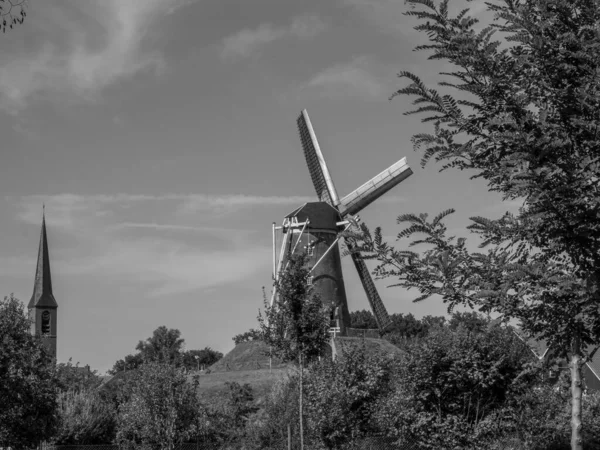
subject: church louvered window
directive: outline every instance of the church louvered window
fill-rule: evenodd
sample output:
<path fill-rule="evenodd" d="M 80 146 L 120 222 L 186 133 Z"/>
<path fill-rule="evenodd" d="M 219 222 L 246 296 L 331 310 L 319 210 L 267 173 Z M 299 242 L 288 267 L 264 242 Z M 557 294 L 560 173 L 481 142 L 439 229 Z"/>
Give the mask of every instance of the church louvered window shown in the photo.
<path fill-rule="evenodd" d="M 49 335 L 51 332 L 51 316 L 49 311 L 44 311 L 42 314 L 41 319 L 42 317 L 41 326 L 41 331 L 43 335 Z"/>

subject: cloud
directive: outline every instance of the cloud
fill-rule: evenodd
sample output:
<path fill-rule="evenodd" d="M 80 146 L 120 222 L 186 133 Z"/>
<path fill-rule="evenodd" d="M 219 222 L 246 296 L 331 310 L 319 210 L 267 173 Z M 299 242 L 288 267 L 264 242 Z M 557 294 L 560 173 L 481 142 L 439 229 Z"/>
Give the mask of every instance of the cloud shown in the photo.
<path fill-rule="evenodd" d="M 216 196 L 196 194 L 134 195 L 125 194 L 105 195 L 79 195 L 66 193 L 52 196 L 43 195 L 7 198 L 10 204 L 17 209 L 16 220 L 39 227 L 41 216 L 41 203 L 46 204 L 46 219 L 51 241 L 63 243 L 62 247 L 52 247 L 53 270 L 70 275 L 101 277 L 137 286 L 152 296 L 165 296 L 211 288 L 270 273 L 271 249 L 269 233 L 265 232 L 264 239 L 257 239 L 253 228 L 247 226 L 253 218 L 262 222 L 262 213 L 255 209 L 270 206 L 293 205 L 315 199 L 299 197 L 234 195 Z M 32 260 L 17 259 L 3 254 L 0 258 L 0 271 L 13 276 L 30 276 Z M 241 220 L 230 220 L 230 225 L 222 226 L 224 213 Z M 155 217 L 169 217 L 168 222 L 156 222 Z M 74 245 L 65 246 L 66 241 Z"/>
<path fill-rule="evenodd" d="M 319 88 L 324 94 L 336 96 L 358 95 L 368 98 L 387 98 L 388 91 L 381 81 L 369 70 L 371 65 L 365 57 L 358 57 L 347 63 L 337 64 L 325 69 L 313 77 L 305 86 L 309 88 Z"/>
<path fill-rule="evenodd" d="M 16 53 L 4 52 L 0 66 L 0 107 L 13 114 L 20 112 L 36 95 L 59 94 L 64 101 L 64 94 L 71 94 L 68 100 L 94 100 L 99 92 L 118 81 L 130 78 L 137 73 L 144 70 L 160 71 L 165 67 L 163 55 L 143 45 L 147 33 L 158 19 L 189 3 L 185 0 L 105 0 L 98 2 L 82 0 L 51 5 L 36 4 L 36 15 L 27 18 L 27 26 L 37 28 L 39 38 L 33 42 L 41 42 L 38 47 Z"/>
<path fill-rule="evenodd" d="M 145 208 L 151 210 L 156 207 L 158 203 L 164 203 L 162 210 L 168 209 L 183 215 L 192 215 L 201 212 L 210 214 L 214 217 L 230 214 L 249 208 L 263 207 L 283 205 L 295 205 L 316 200 L 312 197 L 298 196 L 268 196 L 236 195 L 175 194 L 153 195 L 135 195 L 122 193 L 111 195 L 83 195 L 67 193 L 52 195 L 35 195 L 17 198 L 7 197 L 8 200 L 19 205 L 20 212 L 18 216 L 21 221 L 31 224 L 39 224 L 41 215 L 40 206 L 45 203 L 47 212 L 47 222 L 56 227 L 70 231 L 77 230 L 77 221 L 90 219 L 99 222 L 117 212 L 121 213 L 132 208 Z"/>
<path fill-rule="evenodd" d="M 284 26 L 278 27 L 269 23 L 260 24 L 256 29 L 244 29 L 230 36 L 226 37 L 223 41 L 221 51 L 221 57 L 226 60 L 233 60 L 247 57 L 257 52 L 261 47 L 278 40 L 285 38 L 290 38 L 307 39 L 315 36 L 325 29 L 325 24 L 316 16 L 307 15 L 295 18 L 289 26 Z"/>
<path fill-rule="evenodd" d="M 215 212 L 224 213 L 243 208 L 266 206 L 285 205 L 299 205 L 306 202 L 315 201 L 316 197 L 294 196 L 285 197 L 283 196 L 257 196 L 243 195 L 221 196 L 191 195 L 187 197 L 179 210 L 182 213 L 196 213 L 202 211 L 211 210 Z"/>
<path fill-rule="evenodd" d="M 141 238 L 135 239 L 120 239 L 113 235 L 109 239 L 103 239 L 102 247 L 93 248 L 93 253 L 70 259 L 62 259 L 53 264 L 57 271 L 70 275 L 88 275 L 105 277 L 135 284 L 152 296 L 162 296 L 202 290 L 225 284 L 237 282 L 269 271 L 271 247 L 257 245 L 209 250 L 174 239 Z"/>

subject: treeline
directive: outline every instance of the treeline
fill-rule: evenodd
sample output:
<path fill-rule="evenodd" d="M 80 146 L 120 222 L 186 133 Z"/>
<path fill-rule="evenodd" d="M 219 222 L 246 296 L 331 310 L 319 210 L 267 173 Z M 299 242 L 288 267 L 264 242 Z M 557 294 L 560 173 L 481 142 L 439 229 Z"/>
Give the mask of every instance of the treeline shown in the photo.
<path fill-rule="evenodd" d="M 563 371 L 557 380 L 548 380 L 548 366 L 538 361 L 511 328 L 474 313 L 455 314 L 448 320 L 425 320 L 425 328 L 413 327 L 411 334 L 400 342 L 402 350 L 394 354 L 377 353 L 366 347 L 366 341 L 341 353 L 334 362 L 327 354 L 306 361 L 304 371 L 294 370 L 275 384 L 265 398 L 256 399 L 250 384 L 227 383 L 224 392 L 219 397 L 207 397 L 198 391 L 198 375 L 190 374 L 181 358 L 173 357 L 171 345 L 154 346 L 156 336 L 177 337 L 178 333 L 160 328 L 147 341 L 149 355 L 133 370 L 120 370 L 107 382 L 94 372 L 70 363 L 54 365 L 45 354 L 39 338 L 31 336 L 22 304 L 13 298 L 2 301 L 0 308 L 0 330 L 7 345 L 0 346 L 0 393 L 4 402 L 0 414 L 0 447 L 33 447 L 42 439 L 59 444 L 76 445 L 114 443 L 124 447 L 171 448 L 182 441 L 249 449 L 285 448 L 288 432 L 298 441 L 300 383 L 303 379 L 303 436 L 306 449 L 340 449 L 370 436 L 384 436 L 393 441 L 416 444 L 429 449 L 500 449 L 509 448 L 548 450 L 569 447 L 568 373 Z M 583 405 L 583 443 L 588 448 L 600 448 L 600 395 L 589 393 Z M 160 341 L 178 346 L 179 338 Z M 355 316 L 368 317 L 363 311 Z"/>
<path fill-rule="evenodd" d="M 487 318 L 475 312 L 456 312 L 448 319 L 443 316 L 435 316 L 427 315 L 420 319 L 415 318 L 411 313 L 405 315 L 401 313 L 396 313 L 389 315 L 393 325 L 386 329 L 384 336 L 393 341 L 400 338 L 405 339 L 411 339 L 425 336 L 431 328 L 447 324 L 454 331 L 460 324 L 470 330 L 474 330 L 481 331 L 490 322 Z M 374 316 L 371 311 L 365 310 L 350 312 L 351 324 L 351 328 L 364 329 L 377 329 L 378 327 Z"/>
<path fill-rule="evenodd" d="M 190 370 L 205 368 L 213 364 L 223 357 L 223 354 L 208 347 L 201 350 L 184 350 L 185 342 L 181 337 L 181 332 L 176 329 L 169 329 L 165 326 L 161 326 L 153 332 L 153 335 L 144 341 L 139 341 L 136 347 L 137 352 L 126 356 L 115 363 L 109 373 L 113 375 L 122 371 L 136 369 L 145 362 L 153 362 L 170 364 L 183 367 Z"/>
<path fill-rule="evenodd" d="M 154 442 L 160 449 L 164 442 L 155 437 L 160 436 L 180 442 L 197 435 L 200 426 L 199 422 L 205 411 L 198 399 L 195 384 L 189 374 L 194 369 L 209 366 L 221 358 L 222 354 L 209 348 L 186 351 L 179 330 L 160 327 L 146 341 L 140 341 L 136 347 L 137 352 L 117 361 L 111 371 L 113 377 L 100 377 L 97 372 L 71 362 L 56 364 L 47 352 L 40 337 L 31 335 L 30 323 L 23 304 L 11 295 L 0 301 L 0 402 L 0 448 L 33 448 L 43 441 L 66 445 L 75 445 L 117 443 L 130 446 L 145 442 Z"/>

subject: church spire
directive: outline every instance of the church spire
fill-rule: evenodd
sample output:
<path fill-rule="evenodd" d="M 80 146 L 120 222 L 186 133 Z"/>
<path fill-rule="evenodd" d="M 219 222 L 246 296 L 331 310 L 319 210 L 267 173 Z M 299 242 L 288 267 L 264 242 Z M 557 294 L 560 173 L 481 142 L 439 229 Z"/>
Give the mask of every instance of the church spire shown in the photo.
<path fill-rule="evenodd" d="M 49 255 L 45 219 L 45 204 L 43 210 L 42 224 L 40 238 L 36 271 L 33 294 L 28 305 L 28 309 L 35 308 L 57 308 L 58 306 L 52 291 L 52 286 Z"/>

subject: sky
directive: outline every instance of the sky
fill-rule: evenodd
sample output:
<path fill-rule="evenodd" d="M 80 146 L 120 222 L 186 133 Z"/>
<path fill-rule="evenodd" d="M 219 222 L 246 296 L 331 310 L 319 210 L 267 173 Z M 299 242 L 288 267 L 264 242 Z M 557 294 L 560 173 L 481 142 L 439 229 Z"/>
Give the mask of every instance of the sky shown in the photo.
<path fill-rule="evenodd" d="M 380 226 L 392 243 L 400 229 L 396 222 L 398 214 L 458 210 L 447 223 L 460 236 L 471 215 L 498 216 L 509 207 L 479 181 L 470 181 L 468 172 L 439 172 L 434 163 L 423 169 L 409 139 L 414 133 L 432 130 L 417 117 L 403 115 L 410 107 L 410 98 L 388 98 L 407 83 L 396 76 L 399 71 L 412 71 L 430 85 L 439 80 L 440 63 L 427 61 L 427 54 L 411 50 L 425 38 L 414 30 L 415 19 L 403 15 L 408 6 L 398 0 L 307 0 L 300 2 L 273 0 L 30 0 L 26 21 L 0 38 L 0 295 L 13 294 L 27 304 L 32 294 L 43 204 L 45 203 L 54 292 L 58 305 L 58 361 L 75 361 L 104 373 L 161 325 L 181 330 L 187 349 L 210 347 L 225 353 L 233 348 L 232 336 L 257 326 L 256 316 L 262 305 L 262 286 L 270 291 L 272 272 L 272 225 L 304 202 L 316 200 L 297 133 L 296 117 L 307 108 L 340 198 L 406 155 L 414 174 L 360 213 L 361 219 L 372 228 Z M 446 308 L 437 298 L 414 304 L 417 293 L 388 287 L 394 280 L 376 281 L 389 313 L 443 315 Z M 350 311 L 369 308 L 351 261 L 345 257 L 343 266 Z"/>

